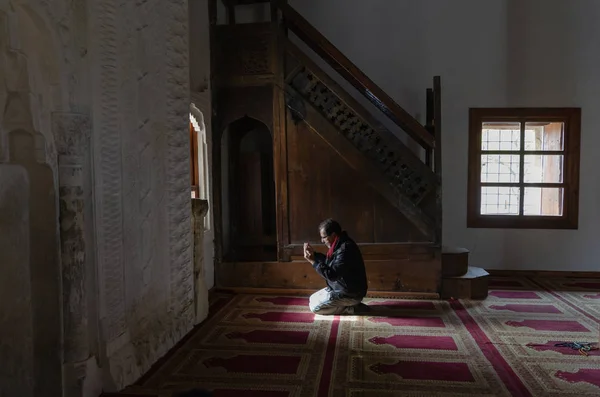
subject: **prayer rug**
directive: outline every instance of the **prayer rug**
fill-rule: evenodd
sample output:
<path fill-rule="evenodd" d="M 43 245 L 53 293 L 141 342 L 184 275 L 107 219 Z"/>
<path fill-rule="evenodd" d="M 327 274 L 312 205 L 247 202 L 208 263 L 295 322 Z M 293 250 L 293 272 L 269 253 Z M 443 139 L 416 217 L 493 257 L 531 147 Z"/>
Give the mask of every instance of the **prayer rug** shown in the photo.
<path fill-rule="evenodd" d="M 212 390 L 214 397 L 244 396 L 253 397 L 331 397 L 444 396 L 600 396 L 600 354 L 598 350 L 583 351 L 556 345 L 565 342 L 598 342 L 600 318 L 600 280 L 563 279 L 496 278 L 490 280 L 490 295 L 485 301 L 425 301 L 385 299 L 366 299 L 366 304 L 394 309 L 397 313 L 393 318 L 368 314 L 361 316 L 317 316 L 308 311 L 308 298 L 278 296 L 214 295 L 211 304 L 211 315 L 163 365 L 133 389 L 154 390 L 161 396 L 196 387 Z"/>

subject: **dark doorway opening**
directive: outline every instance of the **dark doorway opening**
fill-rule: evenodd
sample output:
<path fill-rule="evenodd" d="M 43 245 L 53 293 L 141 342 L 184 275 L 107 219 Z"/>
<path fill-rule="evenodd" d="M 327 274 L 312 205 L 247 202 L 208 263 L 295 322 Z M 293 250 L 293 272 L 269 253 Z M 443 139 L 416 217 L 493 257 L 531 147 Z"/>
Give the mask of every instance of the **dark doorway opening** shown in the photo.
<path fill-rule="evenodd" d="M 225 261 L 277 261 L 276 203 L 273 156 L 273 141 L 270 131 L 264 123 L 249 117 L 244 117 L 231 123 L 226 130 L 223 142 L 224 155 L 222 165 L 225 189 L 223 196 L 224 202 L 223 226 L 225 247 Z"/>

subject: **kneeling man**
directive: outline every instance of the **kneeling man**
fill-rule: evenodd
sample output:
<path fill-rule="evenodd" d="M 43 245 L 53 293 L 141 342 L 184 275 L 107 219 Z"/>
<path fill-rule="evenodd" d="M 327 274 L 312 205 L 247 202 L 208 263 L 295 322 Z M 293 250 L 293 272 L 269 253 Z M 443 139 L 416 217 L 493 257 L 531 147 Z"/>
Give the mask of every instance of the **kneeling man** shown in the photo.
<path fill-rule="evenodd" d="M 348 235 L 334 219 L 328 219 L 319 224 L 319 232 L 323 243 L 328 247 L 327 255 L 315 252 L 308 242 L 304 244 L 304 257 L 325 280 L 327 287 L 311 295 L 309 306 L 311 311 L 316 314 L 326 315 L 349 314 L 356 314 L 360 312 L 367 311 L 368 307 L 361 303 L 367 292 L 367 281 L 365 265 L 359 247 Z"/>

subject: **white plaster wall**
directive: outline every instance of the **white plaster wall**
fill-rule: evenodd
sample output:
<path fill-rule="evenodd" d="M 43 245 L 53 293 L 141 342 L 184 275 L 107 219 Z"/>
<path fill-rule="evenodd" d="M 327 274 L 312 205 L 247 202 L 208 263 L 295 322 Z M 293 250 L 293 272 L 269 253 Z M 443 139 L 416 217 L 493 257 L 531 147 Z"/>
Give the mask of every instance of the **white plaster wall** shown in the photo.
<path fill-rule="evenodd" d="M 593 0 L 509 0 L 508 14 L 509 42 L 507 56 L 508 74 L 507 79 L 508 103 L 513 106 L 570 106 L 582 108 L 582 128 L 580 173 L 579 230 L 505 230 L 505 260 L 501 267 L 512 269 L 524 269 L 590 271 L 599 271 L 600 246 L 597 241 L 597 230 L 600 223 L 600 181 L 596 176 L 600 161 L 597 150 L 600 146 L 600 135 L 597 130 L 600 123 L 600 50 L 600 26 L 596 17 L 600 14 L 600 2 Z"/>
<path fill-rule="evenodd" d="M 600 121 L 597 96 L 600 91 L 600 45 L 600 28 L 593 18 L 600 13 L 600 2 L 592 0 L 421 0 L 374 0 L 367 2 L 359 0 L 291 0 L 290 3 L 372 79 L 408 111 L 422 121 L 425 109 L 425 88 L 430 87 L 433 75 L 442 76 L 444 235 L 445 244 L 462 246 L 471 249 L 471 264 L 485 268 L 577 271 L 597 270 L 600 250 L 594 240 L 594 226 L 600 222 L 597 206 L 600 186 L 592 171 L 600 165 L 593 151 L 600 143 L 594 128 Z M 583 107 L 581 170 L 580 226 L 578 231 L 559 231 L 467 229 L 466 220 L 468 108 L 489 106 L 570 106 Z"/>

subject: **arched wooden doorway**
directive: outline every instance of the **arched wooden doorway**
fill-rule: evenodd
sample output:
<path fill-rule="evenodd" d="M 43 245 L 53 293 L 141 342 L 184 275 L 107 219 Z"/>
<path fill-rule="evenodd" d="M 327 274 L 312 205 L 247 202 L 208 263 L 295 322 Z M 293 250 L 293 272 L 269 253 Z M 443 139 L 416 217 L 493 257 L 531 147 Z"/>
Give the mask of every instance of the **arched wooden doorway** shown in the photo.
<path fill-rule="evenodd" d="M 225 236 L 225 258 L 231 261 L 272 261 L 277 259 L 276 223 L 275 206 L 276 202 L 275 191 L 272 136 L 267 126 L 258 120 L 248 117 L 244 117 L 231 123 L 225 131 L 222 149 L 224 153 L 222 167 L 222 171 L 227 180 L 223 181 L 226 186 L 223 205 L 226 210 L 223 217 L 224 229 L 229 231 Z"/>

